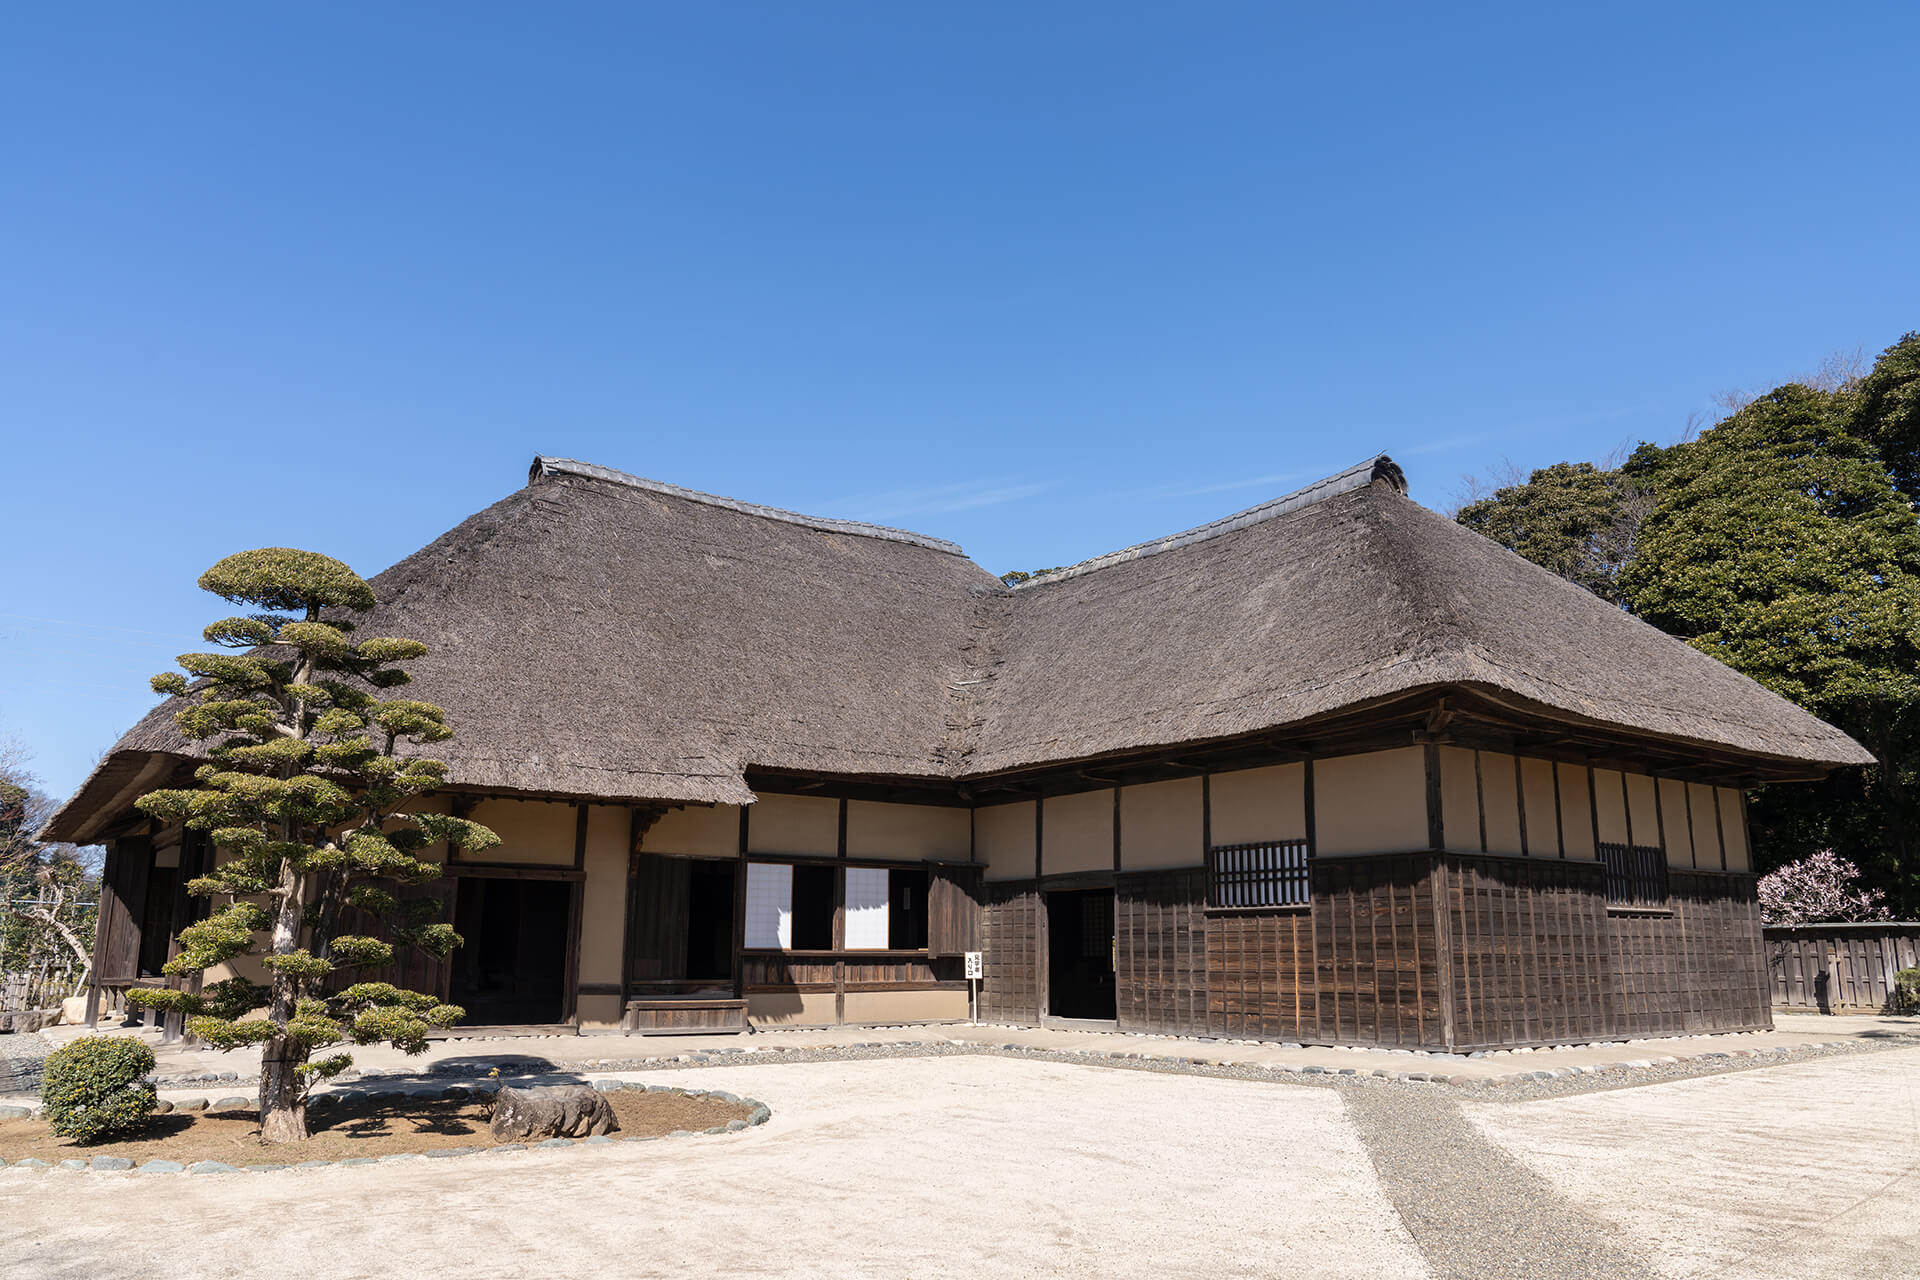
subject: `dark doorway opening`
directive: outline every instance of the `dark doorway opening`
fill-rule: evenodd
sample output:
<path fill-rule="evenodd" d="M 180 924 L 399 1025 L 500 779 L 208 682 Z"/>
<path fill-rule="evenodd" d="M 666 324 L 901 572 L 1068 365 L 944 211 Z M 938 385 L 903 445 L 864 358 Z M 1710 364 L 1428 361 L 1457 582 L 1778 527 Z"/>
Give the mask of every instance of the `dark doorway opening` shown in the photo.
<path fill-rule="evenodd" d="M 895 869 L 888 872 L 890 898 L 888 947 L 895 950 L 922 950 L 928 947 L 928 898 L 929 876 L 925 870 L 907 870 Z"/>
<path fill-rule="evenodd" d="M 143 977 L 159 976 L 167 959 L 174 931 L 173 911 L 179 868 L 155 866 L 149 874 L 143 907 L 139 954 L 137 964 L 139 975 Z"/>
<path fill-rule="evenodd" d="M 736 865 L 730 862 L 689 860 L 688 931 L 685 979 L 697 981 L 730 982 L 733 977 L 735 886 Z"/>
<path fill-rule="evenodd" d="M 839 869 L 829 865 L 795 865 L 792 872 L 790 948 L 794 950 L 831 950 L 834 945 L 834 919 Z"/>
<path fill-rule="evenodd" d="M 1111 889 L 1053 892 L 1046 894 L 1048 917 L 1049 983 L 1048 1014 L 1057 1018 L 1108 1021 L 1116 1020 L 1116 997 L 1113 958 L 1114 934 L 1114 894 Z"/>
<path fill-rule="evenodd" d="M 465 942 L 452 955 L 449 1001 L 466 1009 L 465 1026 L 554 1024 L 564 1020 L 567 939 L 573 886 L 567 881 L 497 879 L 468 876 L 459 881 L 454 926 Z"/>

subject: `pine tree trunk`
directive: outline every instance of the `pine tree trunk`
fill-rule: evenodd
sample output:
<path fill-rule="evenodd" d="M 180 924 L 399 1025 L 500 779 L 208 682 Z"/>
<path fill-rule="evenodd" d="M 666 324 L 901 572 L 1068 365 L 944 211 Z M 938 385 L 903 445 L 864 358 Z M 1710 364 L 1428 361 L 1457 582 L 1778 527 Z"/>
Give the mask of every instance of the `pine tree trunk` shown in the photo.
<path fill-rule="evenodd" d="M 259 1098 L 262 1141 L 274 1143 L 305 1141 L 310 1135 L 307 1127 L 303 1085 L 297 1068 L 307 1060 L 306 1050 L 282 1035 L 266 1042 L 263 1050 Z"/>
<path fill-rule="evenodd" d="M 277 970 L 272 974 L 269 1019 L 283 1032 L 263 1044 L 259 1101 L 263 1141 L 279 1143 L 301 1141 L 308 1137 L 304 1107 L 303 1084 L 297 1068 L 307 1060 L 307 1050 L 283 1033 L 294 1014 L 298 997 L 298 981 L 287 972 Z M 297 947 L 303 904 L 303 879 L 290 862 L 283 860 L 270 952 L 274 955 L 286 955 Z"/>

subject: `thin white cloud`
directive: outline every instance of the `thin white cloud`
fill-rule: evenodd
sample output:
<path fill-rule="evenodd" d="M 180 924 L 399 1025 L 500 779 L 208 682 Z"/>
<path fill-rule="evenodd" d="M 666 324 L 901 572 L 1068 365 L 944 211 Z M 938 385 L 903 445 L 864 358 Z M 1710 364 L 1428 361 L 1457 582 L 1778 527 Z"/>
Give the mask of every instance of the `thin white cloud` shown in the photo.
<path fill-rule="evenodd" d="M 1405 457 L 1416 457 L 1453 450 L 1479 444 L 1487 438 L 1486 433 L 1477 433 L 1472 435 L 1456 436 L 1398 449 L 1388 450 L 1390 456 Z"/>
<path fill-rule="evenodd" d="M 1038 495 L 1052 486 L 1045 482 L 1010 482 L 1005 479 L 961 482 L 933 487 L 889 490 L 845 497 L 818 505 L 823 509 L 849 518 L 874 521 L 965 511 L 1020 501 Z"/>
<path fill-rule="evenodd" d="M 1185 482 L 1115 491 L 1101 496 L 1101 500 L 1168 500 L 1258 488 L 1272 490 L 1275 496 L 1317 477 L 1319 473 L 1307 471 L 1297 471 L 1252 476 L 1229 480 L 1203 483 Z"/>

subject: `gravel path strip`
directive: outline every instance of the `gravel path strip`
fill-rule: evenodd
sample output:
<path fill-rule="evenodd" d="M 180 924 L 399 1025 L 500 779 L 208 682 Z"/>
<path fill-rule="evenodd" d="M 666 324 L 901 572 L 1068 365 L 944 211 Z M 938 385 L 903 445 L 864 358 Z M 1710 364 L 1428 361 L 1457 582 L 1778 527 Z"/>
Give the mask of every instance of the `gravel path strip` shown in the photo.
<path fill-rule="evenodd" d="M 1514 1072 L 1490 1078 L 1455 1074 L 1455 1062 L 1444 1055 L 1413 1056 L 1384 1053 L 1368 1056 L 1383 1065 L 1374 1068 L 1262 1063 L 1219 1056 L 1231 1048 L 1211 1041 L 1142 1038 L 1138 1050 L 1079 1049 L 932 1036 L 925 1040 L 854 1042 L 825 1045 L 726 1046 L 657 1056 L 557 1061 L 523 1051 L 351 1073 L 339 1079 L 330 1090 L 383 1088 L 400 1092 L 436 1092 L 445 1085 L 482 1081 L 495 1068 L 500 1081 L 514 1083 L 573 1083 L 599 1075 L 756 1065 L 984 1056 L 1070 1063 L 1122 1070 L 1217 1077 L 1340 1089 L 1411 1085 L 1420 1091 L 1512 1103 L 1621 1089 L 1920 1046 L 1920 1037 L 1904 1034 L 1758 1049 L 1741 1047 L 1737 1036 L 1719 1042 L 1725 1049 L 1698 1049 L 1684 1056 L 1650 1050 L 1650 1056 L 1601 1066 L 1558 1066 L 1552 1053 L 1516 1057 Z M 231 1072 L 157 1078 L 164 1096 L 251 1088 L 258 1078 Z M 37 1097 L 0 1095 L 0 1116 L 29 1113 L 37 1106 Z"/>
<path fill-rule="evenodd" d="M 1588 1216 L 1526 1168 L 1488 1141 L 1447 1096 L 1435 1090 L 1357 1089 L 1343 1092 L 1344 1103 L 1380 1182 L 1438 1279 L 1456 1280 L 1641 1280 L 1654 1270 L 1615 1230 Z"/>

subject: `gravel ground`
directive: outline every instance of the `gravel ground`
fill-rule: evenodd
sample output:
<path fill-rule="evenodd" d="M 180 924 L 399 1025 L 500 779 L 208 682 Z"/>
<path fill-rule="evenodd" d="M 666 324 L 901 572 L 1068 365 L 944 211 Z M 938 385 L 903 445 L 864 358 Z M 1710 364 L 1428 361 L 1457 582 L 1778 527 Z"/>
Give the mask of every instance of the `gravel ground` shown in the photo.
<path fill-rule="evenodd" d="M 670 1056 L 553 1060 L 534 1052 L 489 1053 L 441 1060 L 422 1070 L 371 1070 L 341 1077 L 341 1087 L 387 1081 L 419 1081 L 476 1078 L 495 1070 L 507 1079 L 577 1079 L 595 1073 L 677 1070 L 775 1063 L 813 1063 L 989 1055 L 1162 1072 L 1329 1087 L 1371 1080 L 1416 1083 L 1516 1101 L 1639 1086 L 1716 1074 L 1920 1046 L 1920 1035 L 1886 1035 L 1872 1039 L 1851 1039 L 1795 1048 L 1743 1048 L 1737 1036 L 1713 1037 L 1716 1048 L 1692 1050 L 1693 1057 L 1658 1052 L 1612 1066 L 1562 1066 L 1549 1051 L 1511 1056 L 1512 1072 L 1488 1079 L 1450 1073 L 1448 1055 L 1372 1054 L 1383 1066 L 1342 1068 L 1237 1062 L 1209 1055 L 1207 1040 L 1144 1040 L 1154 1047 L 1123 1051 L 1050 1049 L 1012 1043 L 995 1044 L 933 1036 L 921 1040 L 856 1042 L 827 1045 L 722 1046 Z M 229 1071 L 159 1079 L 162 1088 L 175 1091 L 200 1085 L 255 1085 L 258 1077 Z"/>
<path fill-rule="evenodd" d="M 1651 1268 L 1619 1232 L 1584 1214 L 1543 1180 L 1486 1139 L 1442 1090 L 1358 1088 L 1345 1092 L 1346 1111 L 1366 1149 L 1377 1178 L 1422 1252 L 1433 1276 L 1461 1280 L 1641 1280 Z"/>

